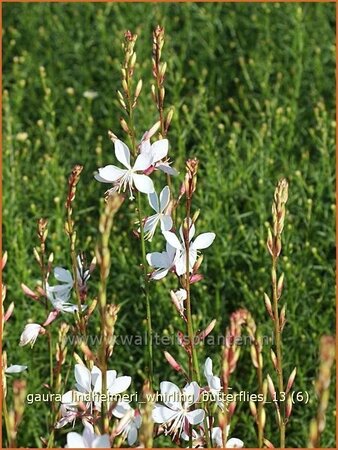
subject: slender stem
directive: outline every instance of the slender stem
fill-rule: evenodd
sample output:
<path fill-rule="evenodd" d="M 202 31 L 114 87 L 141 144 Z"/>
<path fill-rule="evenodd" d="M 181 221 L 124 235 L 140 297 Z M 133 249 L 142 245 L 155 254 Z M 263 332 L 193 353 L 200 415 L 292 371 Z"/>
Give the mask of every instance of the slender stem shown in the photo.
<path fill-rule="evenodd" d="M 12 444 L 11 439 L 12 441 L 11 436 L 10 425 L 9 421 L 7 405 L 6 401 L 6 397 L 4 397 L 3 400 L 2 404 L 3 410 L 3 414 L 5 421 L 5 425 L 8 443 L 8 447 L 10 448 L 14 448 L 15 445 Z"/>
<path fill-rule="evenodd" d="M 186 206 L 186 221 L 184 229 L 184 238 L 185 244 L 186 262 L 185 287 L 187 294 L 186 304 L 187 320 L 187 328 L 188 336 L 190 344 L 191 355 L 190 362 L 190 377 L 200 383 L 199 365 L 195 347 L 195 337 L 193 327 L 191 307 L 190 282 L 190 259 L 189 255 L 190 251 L 189 232 L 190 232 L 190 221 L 191 199 L 187 197 Z"/>
<path fill-rule="evenodd" d="M 143 219 L 142 214 L 141 195 L 139 191 L 137 191 L 137 199 L 138 205 L 137 209 L 138 219 L 140 226 L 140 236 L 142 259 L 142 263 L 144 283 L 144 292 L 146 304 L 146 312 L 147 334 L 147 342 L 148 364 L 148 371 L 150 384 L 150 388 L 153 389 L 153 345 L 152 338 L 153 334 L 152 327 L 152 321 L 150 303 L 150 298 L 148 277 L 147 273 L 148 267 L 146 258 L 146 254 L 144 230 L 142 219 Z M 128 97 L 129 103 L 129 107 L 128 111 L 129 119 L 129 125 L 131 144 L 134 157 L 136 158 L 137 151 L 134 122 L 134 117 L 132 103 Z"/>
<path fill-rule="evenodd" d="M 274 330 L 275 344 L 277 360 L 277 371 L 278 383 L 279 395 L 281 396 L 284 390 L 283 374 L 282 355 L 282 346 L 280 326 L 278 303 L 277 286 L 277 258 L 273 256 L 272 261 L 272 278 L 273 302 L 274 324 Z M 285 402 L 280 400 L 279 404 L 281 416 L 280 429 L 280 449 L 285 447 Z"/>
<path fill-rule="evenodd" d="M 145 245 L 144 230 L 142 221 L 141 206 L 141 196 L 140 192 L 137 192 L 138 208 L 138 217 L 140 225 L 140 236 L 142 256 L 142 262 L 144 281 L 144 291 L 146 303 L 146 310 L 147 332 L 147 340 L 148 358 L 150 387 L 152 390 L 153 384 L 153 348 L 152 337 L 153 333 L 152 328 L 152 323 L 150 303 L 149 287 L 149 283 L 147 273 L 147 269 L 146 250 Z"/>
<path fill-rule="evenodd" d="M 258 440 L 258 444 L 259 448 L 263 448 L 263 437 L 264 437 L 262 424 L 261 419 L 264 404 L 264 400 L 260 401 L 259 400 L 258 407 L 257 415 L 258 421 L 257 419 Z M 258 383 L 259 387 L 258 390 L 260 395 L 263 395 L 263 374 L 261 365 L 260 365 L 258 361 L 257 375 L 258 377 Z"/>

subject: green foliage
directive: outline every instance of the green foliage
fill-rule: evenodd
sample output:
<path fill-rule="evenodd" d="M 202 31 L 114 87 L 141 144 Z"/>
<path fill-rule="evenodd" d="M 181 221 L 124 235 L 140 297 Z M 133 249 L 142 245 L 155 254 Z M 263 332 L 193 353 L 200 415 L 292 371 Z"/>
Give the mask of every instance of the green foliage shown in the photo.
<path fill-rule="evenodd" d="M 217 237 L 212 247 L 206 251 L 202 269 L 205 279 L 192 287 L 194 316 L 201 329 L 216 317 L 215 337 L 223 332 L 233 311 L 239 307 L 249 308 L 264 335 L 271 335 L 270 324 L 263 304 L 263 292 L 270 290 L 269 257 L 265 247 L 267 224 L 271 219 L 271 202 L 275 184 L 284 175 L 290 183 L 282 264 L 286 279 L 284 296 L 288 320 L 284 335 L 285 368 L 288 375 L 295 365 L 298 369 L 295 389 L 309 392 L 310 403 L 296 405 L 288 428 L 287 446 L 304 447 L 307 441 L 308 425 L 317 407 L 313 384 L 316 374 L 319 337 L 334 330 L 334 247 L 335 128 L 334 117 L 335 4 L 97 4 L 8 4 L 3 4 L 3 90 L 3 193 L 4 249 L 8 250 L 9 259 L 4 277 L 8 288 L 7 302 L 15 301 L 15 311 L 4 336 L 9 363 L 28 364 L 28 392 L 45 392 L 48 375 L 47 341 L 39 338 L 32 351 L 17 346 L 20 334 L 27 320 L 43 321 L 45 312 L 21 293 L 20 282 L 34 287 L 40 277 L 32 252 L 37 218 L 49 218 L 48 250 L 55 253 L 55 264 L 70 268 L 67 238 L 63 230 L 65 217 L 64 204 L 68 175 L 76 162 L 84 165 L 74 209 L 78 232 L 79 246 L 88 256 L 93 255 L 100 209 L 105 187 L 94 180 L 93 173 L 99 167 L 114 161 L 112 145 L 106 134 L 109 129 L 122 138 L 119 122 L 121 114 L 116 101 L 116 90 L 120 88 L 121 41 L 126 28 L 137 33 L 137 78 L 143 78 L 144 85 L 136 115 L 136 124 L 139 136 L 158 119 L 150 94 L 152 29 L 159 23 L 166 28 L 166 40 L 163 55 L 168 64 L 166 105 L 175 105 L 175 114 L 169 134 L 171 156 L 182 177 L 174 182 L 177 190 L 182 179 L 185 158 L 195 156 L 201 161 L 195 207 L 202 210 L 197 225 L 199 231 L 214 231 Z M 139 287 L 141 273 L 139 244 L 131 231 L 135 226 L 134 204 L 126 201 L 114 226 L 111 244 L 112 266 L 109 287 L 110 298 L 122 305 L 117 325 L 117 335 L 145 335 L 143 302 Z M 170 302 L 169 289 L 175 284 L 169 280 L 152 285 L 153 320 L 156 334 L 174 334 L 181 325 Z M 144 374 L 144 347 L 116 345 L 110 367 L 133 377 L 135 389 L 139 391 Z M 34 404 L 26 408 L 18 444 L 30 447 L 41 446 L 40 436 L 45 436 L 48 404 Z M 247 403 L 238 405 L 232 435 L 240 437 L 248 448 L 256 446 L 255 430 Z M 257 385 L 247 348 L 243 348 L 242 357 L 231 384 L 234 389 L 255 392 Z M 156 382 L 167 379 L 183 383 L 164 360 L 163 350 L 167 349 L 178 359 L 183 356 L 177 345 L 167 348 L 162 345 L 155 347 L 155 366 Z M 335 447 L 334 396 L 332 392 L 326 428 L 321 446 Z M 213 356 L 216 368 L 220 367 L 220 347 L 206 346 L 198 351 L 201 365 L 207 356 Z M 277 444 L 273 405 L 268 405 L 267 437 Z M 158 234 L 147 250 L 163 249 L 163 240 Z M 264 349 L 265 370 L 272 372 L 267 345 Z M 94 274 L 90 282 L 91 294 L 95 297 L 98 274 Z M 165 184 L 163 176 L 154 174 L 157 191 Z M 91 100 L 84 96 L 85 91 L 95 91 L 99 95 Z M 64 438 L 61 432 L 56 443 L 64 446 Z M 73 386 L 72 372 L 65 390 Z M 92 333 L 96 333 L 99 325 L 94 323 Z"/>

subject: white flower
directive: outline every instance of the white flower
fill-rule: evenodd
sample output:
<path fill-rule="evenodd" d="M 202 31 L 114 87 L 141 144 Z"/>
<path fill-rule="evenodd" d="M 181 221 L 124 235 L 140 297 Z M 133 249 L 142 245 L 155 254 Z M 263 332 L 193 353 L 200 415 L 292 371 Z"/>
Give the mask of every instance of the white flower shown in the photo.
<path fill-rule="evenodd" d="M 72 289 L 74 284 L 71 272 L 61 267 L 56 267 L 54 270 L 54 277 L 62 284 L 51 286 L 47 283 L 46 288 L 47 297 L 53 305 L 54 309 L 58 311 L 65 312 L 73 313 L 78 311 L 78 306 L 71 303 L 69 301 Z M 86 308 L 86 304 L 82 306 L 82 311 Z"/>
<path fill-rule="evenodd" d="M 197 448 L 205 446 L 206 443 L 204 426 L 203 424 L 198 427 L 198 430 L 192 430 L 192 435 L 193 447 Z M 214 447 L 221 448 L 223 447 L 222 432 L 220 427 L 212 427 L 211 433 L 212 443 Z M 234 438 L 230 438 L 226 443 L 225 448 L 241 448 L 245 445 L 240 439 Z M 187 441 L 189 440 L 189 435 L 183 431 L 181 438 Z M 227 427 L 227 435 L 230 429 L 230 424 Z M 210 424 L 208 417 L 208 425 Z"/>
<path fill-rule="evenodd" d="M 69 406 L 75 405 L 80 401 L 89 402 L 94 402 L 96 408 L 100 411 L 101 405 L 100 399 L 102 387 L 102 372 L 98 367 L 94 366 L 91 371 L 81 364 L 76 364 L 75 367 L 76 391 L 69 391 L 62 396 L 62 403 Z M 114 370 L 108 370 L 106 374 L 107 388 L 107 396 L 113 396 L 119 394 L 125 391 L 131 385 L 131 377 L 125 376 L 117 377 L 117 372 Z"/>
<path fill-rule="evenodd" d="M 124 438 L 127 438 L 128 445 L 132 446 L 137 440 L 138 435 L 138 431 L 141 426 L 142 420 L 141 416 L 138 410 L 134 410 L 128 403 L 124 402 L 119 402 L 112 412 L 113 415 L 118 418 L 121 419 L 116 430 L 116 435 L 122 434 Z"/>
<path fill-rule="evenodd" d="M 165 186 L 161 192 L 159 198 L 155 191 L 148 195 L 148 199 L 149 203 L 152 208 L 156 213 L 146 219 L 144 226 L 145 238 L 151 241 L 154 235 L 157 226 L 160 221 L 162 231 L 169 231 L 172 227 L 173 223 L 170 215 L 164 213 L 169 203 L 170 199 L 170 191 L 168 186 Z"/>
<path fill-rule="evenodd" d="M 212 429 L 212 441 L 214 445 L 220 448 L 223 448 L 222 431 L 220 427 L 215 427 L 213 428 Z M 228 440 L 227 441 L 225 447 L 226 448 L 243 448 L 244 446 L 244 442 L 237 438 L 232 438 Z M 227 434 L 228 434 L 230 427 L 229 425 L 227 428 Z"/>
<path fill-rule="evenodd" d="M 32 348 L 37 338 L 40 333 L 42 334 L 46 331 L 45 330 L 40 324 L 33 323 L 31 324 L 27 324 L 24 329 L 21 335 L 19 344 L 20 346 L 24 346 L 28 344 L 30 344 Z"/>
<path fill-rule="evenodd" d="M 198 401 L 200 393 L 200 389 L 197 383 L 193 382 L 185 386 L 182 391 L 174 384 L 167 381 L 165 381 L 160 383 L 161 395 L 163 402 L 166 406 L 156 404 L 153 410 L 153 422 L 162 424 L 167 430 L 167 434 L 173 434 L 173 436 L 181 435 L 184 430 L 186 433 L 189 428 L 189 424 L 194 425 L 200 424 L 204 419 L 205 413 L 203 409 L 188 410 Z"/>
<path fill-rule="evenodd" d="M 224 405 L 222 401 L 220 400 L 221 382 L 220 378 L 217 376 L 213 375 L 212 366 L 212 362 L 211 358 L 208 357 L 205 362 L 204 369 L 204 374 L 207 381 L 208 382 L 209 390 L 217 404 L 221 409 L 224 409 Z"/>
<path fill-rule="evenodd" d="M 154 186 L 152 180 L 147 175 L 136 173 L 139 172 L 143 172 L 151 166 L 151 157 L 147 154 L 139 154 L 137 157 L 133 167 L 131 167 L 130 158 L 130 151 L 126 144 L 116 138 L 114 141 L 115 154 L 117 159 L 126 169 L 122 169 L 113 165 L 109 165 L 98 169 L 98 173 L 94 176 L 96 180 L 105 183 L 115 183 L 115 188 L 113 189 L 119 192 L 123 190 L 124 193 L 128 187 L 130 194 L 130 199 L 133 199 L 132 189 L 134 185 L 138 191 L 148 194 L 154 192 Z"/>
<path fill-rule="evenodd" d="M 170 269 L 174 267 L 176 251 L 176 249 L 172 247 L 168 242 L 166 245 L 166 251 L 162 252 L 158 252 L 148 253 L 146 256 L 147 261 L 150 266 L 156 269 L 151 275 L 151 279 L 158 280 L 163 278 L 166 276 Z"/>
<path fill-rule="evenodd" d="M 195 264 L 197 257 L 198 250 L 204 249 L 209 247 L 213 242 L 215 238 L 215 233 L 203 233 L 197 236 L 195 240 L 192 242 L 195 232 L 195 228 L 194 224 L 190 221 L 189 238 L 189 271 L 192 272 L 194 264 Z M 179 232 L 181 239 L 181 243 L 173 232 L 167 231 L 163 232 L 164 237 L 170 245 L 176 249 L 175 263 L 176 271 L 177 275 L 182 276 L 186 271 L 186 248 L 184 240 L 183 230 L 183 226 L 181 225 Z"/>
<path fill-rule="evenodd" d="M 20 373 L 26 370 L 27 368 L 27 366 L 19 365 L 10 365 L 5 371 L 6 374 L 13 374 Z"/>
<path fill-rule="evenodd" d="M 82 435 L 75 432 L 71 432 L 67 434 L 67 444 L 64 448 L 112 448 L 110 443 L 108 434 L 100 435 L 95 434 L 93 427 L 90 423 L 84 421 L 84 430 Z"/>
<path fill-rule="evenodd" d="M 176 170 L 170 166 L 169 160 L 165 159 L 168 153 L 169 144 L 167 139 L 162 139 L 157 141 L 152 144 L 150 143 L 150 139 L 142 139 L 140 146 L 140 153 L 149 157 L 150 161 L 150 166 L 162 171 L 167 174 L 176 176 L 178 174 Z"/>

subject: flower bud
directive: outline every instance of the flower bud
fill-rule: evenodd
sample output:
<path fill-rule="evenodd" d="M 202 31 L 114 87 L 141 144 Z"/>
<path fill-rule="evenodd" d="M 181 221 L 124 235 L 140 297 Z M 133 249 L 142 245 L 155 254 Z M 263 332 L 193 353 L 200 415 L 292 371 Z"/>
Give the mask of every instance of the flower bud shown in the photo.
<path fill-rule="evenodd" d="M 264 294 L 264 300 L 266 309 L 270 317 L 274 320 L 274 315 L 272 309 L 272 305 L 269 297 L 265 292 Z"/>
<path fill-rule="evenodd" d="M 281 296 L 283 288 L 284 282 L 284 273 L 282 273 L 278 280 L 277 287 L 277 298 L 279 299 Z"/>
<path fill-rule="evenodd" d="M 255 402 L 251 401 L 249 401 L 249 405 L 252 416 L 256 419 L 257 415 L 257 410 Z"/>
<path fill-rule="evenodd" d="M 297 371 L 296 367 L 295 367 L 290 375 L 289 379 L 288 380 L 286 389 L 285 393 L 288 394 L 290 391 L 294 383 Z"/>
<path fill-rule="evenodd" d="M 275 370 L 278 370 L 278 364 L 277 357 L 274 351 L 271 349 L 270 353 L 271 355 L 271 359 L 274 366 Z"/>
<path fill-rule="evenodd" d="M 286 403 L 285 416 L 288 420 L 291 415 L 293 405 L 292 400 L 292 398 L 290 394 L 287 398 Z"/>
<path fill-rule="evenodd" d="M 269 392 L 272 399 L 274 402 L 276 399 L 276 391 L 272 380 L 270 376 L 271 375 L 267 375 L 267 379 L 268 387 Z"/>
<path fill-rule="evenodd" d="M 179 372 L 182 371 L 182 368 L 180 364 L 172 357 L 170 353 L 165 351 L 164 354 L 165 357 L 167 361 L 173 369 Z"/>

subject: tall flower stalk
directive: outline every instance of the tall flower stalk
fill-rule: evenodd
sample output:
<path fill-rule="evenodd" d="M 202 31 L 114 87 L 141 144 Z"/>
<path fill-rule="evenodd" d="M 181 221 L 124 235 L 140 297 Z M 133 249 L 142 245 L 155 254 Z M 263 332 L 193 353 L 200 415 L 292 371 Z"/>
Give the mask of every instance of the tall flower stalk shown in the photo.
<path fill-rule="evenodd" d="M 191 380 L 200 383 L 199 365 L 195 345 L 195 335 L 193 325 L 191 305 L 190 284 L 191 284 L 190 277 L 191 268 L 190 267 L 190 231 L 194 221 L 191 218 L 191 210 L 192 196 L 196 189 L 197 179 L 198 162 L 196 158 L 192 160 L 188 160 L 186 165 L 185 188 L 186 201 L 185 208 L 185 218 L 183 224 L 183 233 L 186 256 L 186 271 L 184 277 L 184 287 L 187 293 L 186 304 L 187 331 L 188 335 L 190 349 L 189 360 L 189 375 Z"/>
<path fill-rule="evenodd" d="M 100 280 L 98 302 L 101 325 L 100 330 L 101 334 L 100 339 L 100 345 L 98 359 L 102 375 L 102 382 L 101 391 L 102 395 L 101 408 L 101 430 L 102 434 L 109 433 L 108 400 L 107 399 L 107 360 L 110 356 L 112 352 L 112 348 L 113 328 L 115 324 L 117 310 L 111 305 L 107 305 L 107 280 L 110 272 L 111 258 L 109 248 L 109 240 L 114 217 L 123 202 L 123 197 L 117 194 L 110 196 L 106 202 L 105 209 L 100 218 L 99 230 L 100 232 L 100 241 L 96 249 L 96 256 L 100 272 Z"/>
<path fill-rule="evenodd" d="M 329 392 L 331 380 L 331 372 L 335 357 L 335 340 L 333 336 L 322 336 L 320 343 L 320 349 L 319 353 L 320 363 L 317 379 L 315 385 L 315 389 L 318 400 L 318 407 L 316 417 L 311 421 L 310 426 L 308 448 L 320 448 L 320 438 L 325 428 L 326 416 L 326 411 L 328 406 Z"/>
<path fill-rule="evenodd" d="M 74 225 L 72 204 L 75 199 L 77 186 L 78 182 L 79 182 L 81 173 L 84 167 L 80 165 L 75 165 L 73 168 L 68 180 L 68 193 L 65 205 L 66 210 L 67 214 L 65 225 L 65 230 L 69 240 L 71 261 L 73 278 L 74 282 L 74 288 L 76 293 L 76 297 L 78 309 L 76 313 L 77 317 L 77 322 L 80 332 L 84 334 L 86 329 L 82 314 L 81 298 L 79 290 L 78 279 L 76 245 L 76 231 Z"/>
<path fill-rule="evenodd" d="M 122 93 L 118 90 L 118 95 L 119 101 L 126 114 L 128 122 L 121 118 L 121 125 L 124 130 L 129 136 L 131 143 L 131 149 L 135 159 L 138 151 L 136 141 L 136 136 L 134 122 L 134 111 L 136 107 L 138 98 L 142 88 L 142 80 L 140 79 L 137 84 L 135 89 L 133 89 L 133 78 L 136 60 L 136 54 L 134 47 L 138 36 L 128 31 L 125 33 L 124 50 L 124 62 L 122 70 Z M 136 210 L 140 227 L 140 241 L 142 261 L 143 281 L 143 286 L 146 308 L 147 344 L 147 354 L 148 374 L 150 382 L 150 389 L 153 385 L 153 341 L 152 320 L 150 302 L 150 298 L 148 274 L 148 266 L 146 258 L 145 236 L 143 219 L 141 194 L 139 190 L 137 192 L 137 206 Z"/>
<path fill-rule="evenodd" d="M 284 226 L 286 211 L 285 205 L 288 199 L 288 184 L 287 180 L 283 178 L 278 183 L 274 193 L 274 197 L 272 205 L 272 214 L 273 222 L 272 227 L 268 232 L 267 247 L 272 259 L 271 279 L 272 289 L 272 303 L 266 292 L 264 295 L 265 305 L 274 326 L 274 349 L 271 347 L 271 359 L 276 372 L 277 379 L 278 393 L 276 392 L 271 376 L 267 376 L 269 391 L 276 408 L 277 420 L 279 431 L 280 448 L 285 448 L 285 428 L 291 413 L 290 403 L 291 399 L 289 392 L 291 388 L 289 385 L 285 391 L 284 384 L 283 362 L 282 341 L 282 334 L 286 320 L 286 309 L 285 305 L 280 309 L 279 302 L 282 294 L 284 282 L 284 276 L 283 272 L 278 278 L 278 263 L 282 248 L 282 234 Z"/>

